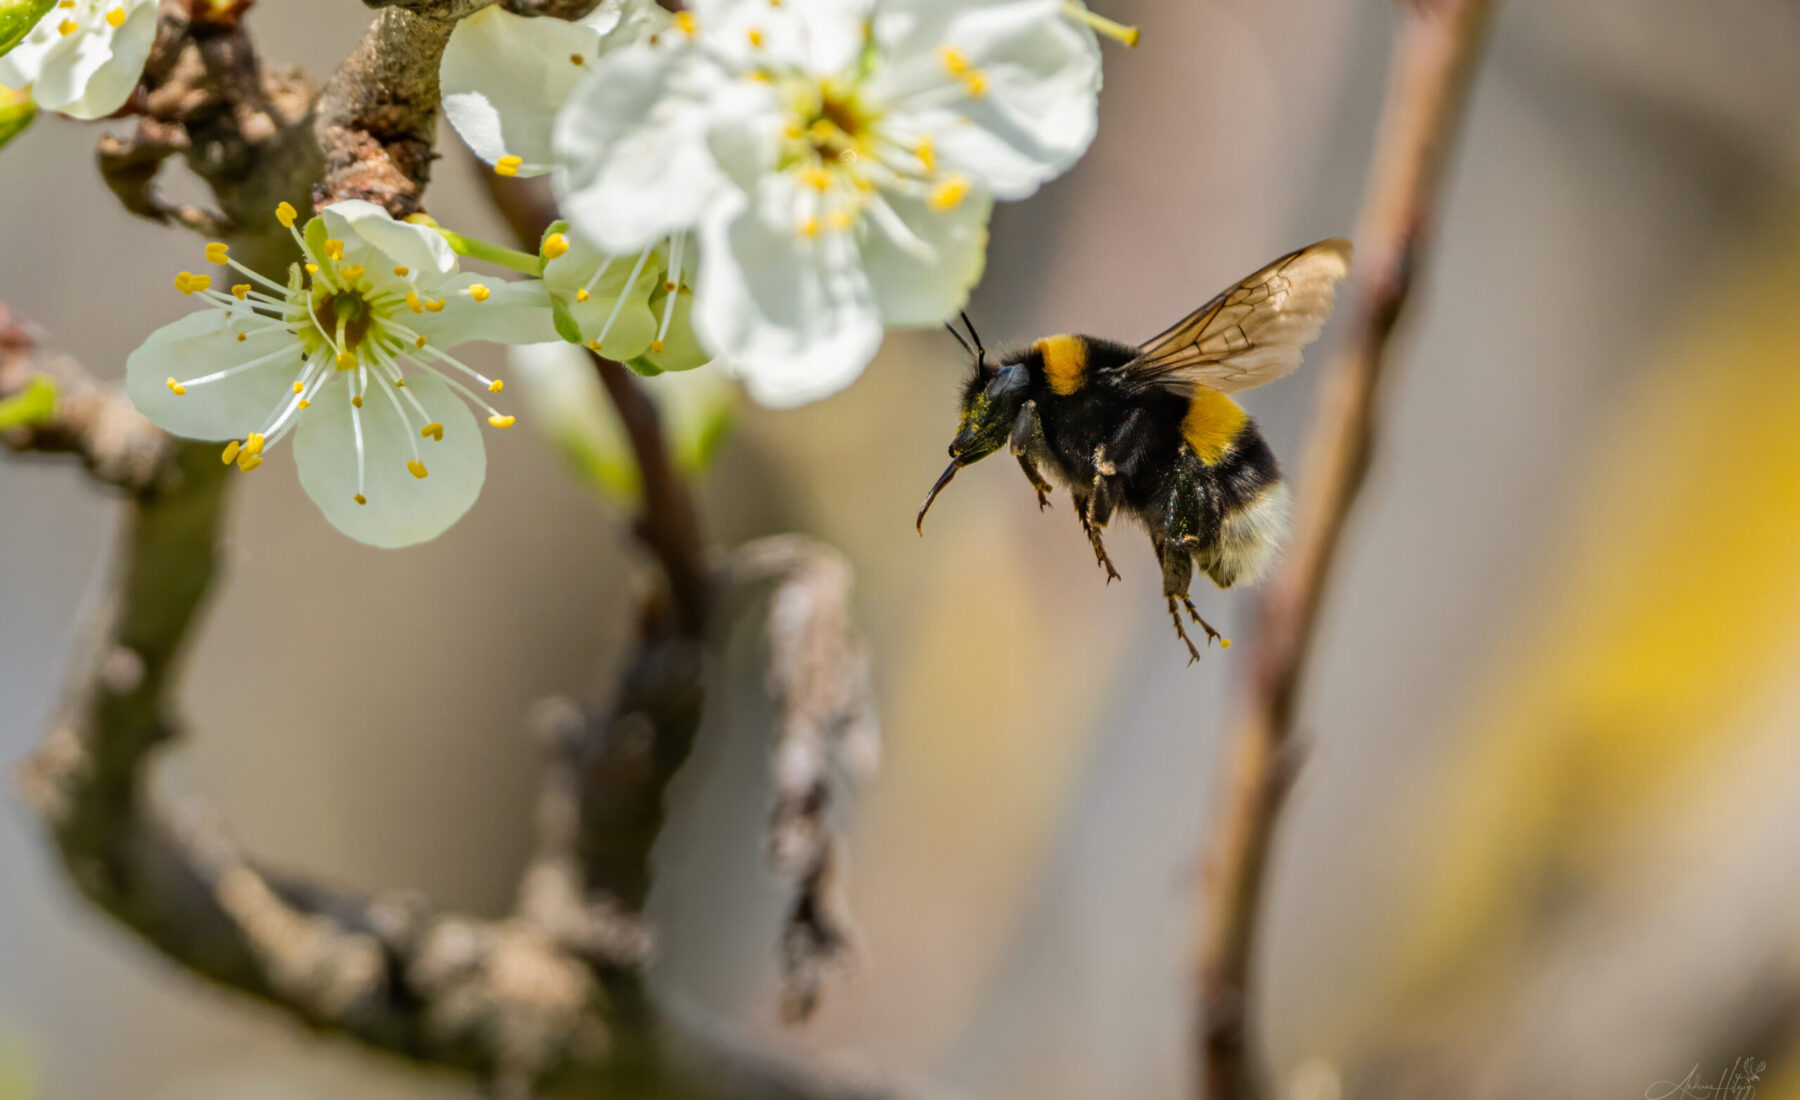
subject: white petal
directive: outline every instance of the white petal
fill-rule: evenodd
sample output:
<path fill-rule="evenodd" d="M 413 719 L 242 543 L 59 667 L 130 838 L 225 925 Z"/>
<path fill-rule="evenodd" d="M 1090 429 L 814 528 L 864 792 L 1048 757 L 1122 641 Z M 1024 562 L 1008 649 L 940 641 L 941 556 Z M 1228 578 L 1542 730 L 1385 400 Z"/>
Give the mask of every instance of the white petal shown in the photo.
<path fill-rule="evenodd" d="M 265 327 L 240 343 L 222 310 L 196 312 L 157 330 L 129 356 L 126 367 L 126 391 L 136 408 L 156 425 L 176 435 L 209 441 L 241 438 L 264 427 L 292 396 L 291 385 L 299 376 L 303 358 L 299 339 L 279 327 Z M 185 396 L 176 396 L 167 386 L 166 379 L 191 380 L 280 352 L 286 346 L 292 354 L 219 381 L 188 386 Z"/>
<path fill-rule="evenodd" d="M 474 339 L 506 344 L 533 343 L 558 340 L 548 295 L 541 281 L 531 279 L 511 281 L 464 272 L 441 282 L 432 292 L 447 303 L 441 313 L 405 314 L 402 321 L 425 336 L 431 344 L 445 350 Z M 476 301 L 466 289 L 479 283 L 490 291 L 487 300 Z"/>
<path fill-rule="evenodd" d="M 123 25 L 115 29 L 102 19 L 66 37 L 55 28 L 61 9 L 54 9 L 41 23 L 69 45 L 46 53 L 32 92 L 41 106 L 81 119 L 103 118 L 122 106 L 140 79 L 158 25 L 155 0 L 134 0 Z"/>
<path fill-rule="evenodd" d="M 476 155 L 491 164 L 509 155 L 523 159 L 517 176 L 546 174 L 552 166 L 551 132 L 556 113 L 601 52 L 601 31 L 593 25 L 546 17 L 524 17 L 493 6 L 460 21 L 450 37 L 440 68 L 444 114 Z M 616 3 L 597 9 L 589 18 L 606 15 L 618 23 L 620 6 Z"/>
<path fill-rule="evenodd" d="M 1096 131 L 1101 72 L 1099 51 L 1092 31 L 1063 18 L 1028 18 L 1030 4 L 1017 3 L 981 5 L 945 21 L 943 42 L 956 47 L 983 76 L 987 91 L 980 97 L 961 96 L 948 102 L 930 87 L 948 78 L 936 49 L 897 58 L 894 68 L 874 82 L 873 96 L 893 96 L 889 126 L 931 135 L 944 169 L 963 173 L 1003 200 L 1028 197 L 1044 182 L 1066 171 L 1088 149 Z"/>
<path fill-rule="evenodd" d="M 419 370 L 407 376 L 407 390 L 445 430 L 442 441 L 418 438 L 419 424 L 404 424 L 391 403 L 380 392 L 367 395 L 361 413 L 366 469 L 363 491 L 368 503 L 357 505 L 357 459 L 347 375 L 324 387 L 312 408 L 301 414 L 294 441 L 294 458 L 303 487 L 333 525 L 354 539 L 378 547 L 400 547 L 432 539 L 454 524 L 476 501 L 485 477 L 485 450 L 481 430 L 466 404 L 433 374 Z M 408 470 L 414 440 L 430 476 L 419 480 Z"/>
<path fill-rule="evenodd" d="M 862 247 L 863 260 L 884 323 L 898 326 L 934 325 L 951 317 L 966 305 L 969 293 L 982 275 L 988 238 L 987 227 L 993 199 L 982 192 L 971 192 L 949 210 L 939 210 L 926 201 L 899 195 L 885 196 L 895 218 L 870 220 L 870 232 Z"/>
<path fill-rule="evenodd" d="M 384 208 L 364 200 L 345 200 L 321 210 L 330 237 L 345 241 L 348 247 L 360 240 L 378 251 L 389 263 L 368 262 L 366 257 L 352 258 L 347 246 L 346 262 L 360 262 L 372 269 L 395 264 L 407 266 L 416 271 L 444 274 L 456 269 L 457 257 L 443 236 L 428 226 L 399 221 L 392 218 Z"/>
<path fill-rule="evenodd" d="M 850 235 L 831 231 L 814 238 L 801 237 L 792 222 L 764 215 L 746 204 L 735 214 L 726 206 L 701 229 L 706 262 L 699 276 L 695 321 L 701 336 L 745 381 L 753 397 L 770 406 L 792 406 L 825 396 L 844 387 L 864 369 L 882 343 L 883 327 Z M 778 214 L 788 199 L 777 191 L 787 181 L 771 180 L 767 209 Z"/>
<path fill-rule="evenodd" d="M 736 70 L 757 68 L 788 69 L 821 75 L 847 74 L 854 68 L 865 42 L 865 25 L 873 4 L 870 0 L 786 0 L 777 6 L 762 0 L 705 4 L 695 8 L 707 52 L 726 60 Z"/>
<path fill-rule="evenodd" d="M 603 48 L 610 50 L 644 41 L 667 30 L 673 24 L 673 17 L 653 0 L 603 0 L 589 14 L 575 22 L 589 27 L 604 36 Z"/>
<path fill-rule="evenodd" d="M 642 44 L 606 54 L 576 89 L 556 121 L 554 137 L 558 166 L 555 179 L 563 210 L 575 226 L 607 252 L 633 253 L 673 232 L 694 226 L 717 195 L 729 187 L 708 146 L 709 129 L 721 115 L 712 95 L 726 79 L 709 61 L 686 49 L 656 49 Z"/>

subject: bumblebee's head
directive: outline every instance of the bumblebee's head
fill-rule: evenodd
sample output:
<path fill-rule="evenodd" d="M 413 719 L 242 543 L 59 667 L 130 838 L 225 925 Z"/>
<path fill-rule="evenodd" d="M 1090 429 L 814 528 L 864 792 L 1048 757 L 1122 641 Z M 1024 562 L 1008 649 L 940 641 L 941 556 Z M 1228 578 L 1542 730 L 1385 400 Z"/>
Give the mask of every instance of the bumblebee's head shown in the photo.
<path fill-rule="evenodd" d="M 949 447 L 951 463 L 929 493 L 918 512 L 917 525 L 921 532 L 924 516 L 940 491 L 950 482 L 959 468 L 981 460 L 1006 445 L 1027 396 L 1028 372 L 1023 364 L 991 363 L 965 314 L 962 319 L 973 342 L 973 349 L 953 327 L 949 330 L 972 356 L 973 368 L 964 388 L 958 432 Z"/>

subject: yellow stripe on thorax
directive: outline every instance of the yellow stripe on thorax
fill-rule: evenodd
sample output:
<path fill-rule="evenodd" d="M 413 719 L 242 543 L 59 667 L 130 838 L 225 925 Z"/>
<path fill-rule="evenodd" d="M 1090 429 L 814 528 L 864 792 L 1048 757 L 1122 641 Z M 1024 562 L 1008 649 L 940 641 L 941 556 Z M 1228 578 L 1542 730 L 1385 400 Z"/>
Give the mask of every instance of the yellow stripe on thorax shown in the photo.
<path fill-rule="evenodd" d="M 1221 460 L 1239 435 L 1248 419 L 1247 413 L 1224 393 L 1199 388 L 1192 397 L 1182 424 L 1183 436 L 1204 463 L 1211 465 Z"/>
<path fill-rule="evenodd" d="M 1055 335 L 1038 340 L 1033 347 L 1041 355 L 1047 380 L 1053 393 L 1062 396 L 1072 395 L 1084 385 L 1088 359 L 1087 343 L 1082 337 L 1070 335 Z"/>

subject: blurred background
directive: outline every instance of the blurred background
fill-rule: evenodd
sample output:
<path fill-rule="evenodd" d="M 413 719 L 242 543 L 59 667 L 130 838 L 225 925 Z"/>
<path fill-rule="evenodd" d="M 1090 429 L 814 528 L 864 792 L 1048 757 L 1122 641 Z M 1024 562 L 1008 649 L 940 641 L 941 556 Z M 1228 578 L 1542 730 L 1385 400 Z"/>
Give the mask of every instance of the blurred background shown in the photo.
<path fill-rule="evenodd" d="M 1257 978 L 1266 1063 L 1292 1097 L 1632 1098 L 1751 1059 L 1757 1096 L 1800 1096 L 1800 608 L 1800 5 L 1788 0 L 1518 0 L 1500 5 L 1442 210 L 1440 239 L 1392 374 L 1376 466 L 1333 584 L 1300 724 L 1311 750 L 1279 837 Z M 922 542 L 911 516 L 942 464 L 963 367 L 947 335 L 901 333 L 848 393 L 792 413 L 744 408 L 702 486 L 717 541 L 801 529 L 839 546 L 854 564 L 883 707 L 884 761 L 853 813 L 851 894 L 865 954 L 806 1030 L 778 1026 L 774 947 L 785 897 L 761 862 L 768 740 L 754 647 L 740 630 L 656 855 L 661 989 L 750 1038 L 971 1096 L 1041 1100 L 1184 1095 L 1198 865 L 1246 648 L 1187 663 L 1166 622 L 1150 552 L 1134 531 L 1112 539 L 1125 583 L 1106 587 L 1060 493 L 1045 515 L 1010 462 L 972 468 L 939 501 Z M 357 887 L 415 886 L 449 906 L 496 914 L 511 904 L 538 763 L 526 715 L 543 696 L 601 690 L 624 637 L 636 572 L 623 516 L 571 480 L 538 438 L 490 436 L 490 484 L 472 515 L 438 542 L 399 554 L 363 549 L 323 523 L 280 458 L 238 492 L 227 575 L 193 657 L 184 705 L 195 732 L 165 771 L 172 789 L 206 794 L 247 849 L 268 861 Z M 1382 95 L 1393 13 L 1387 0 L 1106 0 L 1099 9 L 1145 28 L 1136 52 L 1109 47 L 1100 136 L 1085 162 L 1030 202 L 1001 208 L 973 315 L 991 345 L 1064 330 L 1143 339 L 1281 251 L 1353 228 Z M 183 976 L 74 898 L 23 805 L 0 799 L 0 1097 L 473 1097 L 474 1086 L 367 1055 Z M 92 130 L 46 117 L 0 156 L 0 296 L 100 374 L 114 376 L 145 333 L 185 312 L 169 273 L 198 262 L 198 240 L 124 216 L 92 168 Z M 35 743 L 109 547 L 117 508 L 65 466 L 0 462 L 0 762 L 18 762 Z M 251 18 L 268 54 L 326 74 L 368 21 L 360 4 L 264 0 Z M 1291 466 L 1315 395 L 1311 368 L 1246 400 Z M 448 131 L 429 206 L 447 223 L 501 235 Z M 1196 593 L 1215 624 L 1246 623 L 1252 596 Z"/>

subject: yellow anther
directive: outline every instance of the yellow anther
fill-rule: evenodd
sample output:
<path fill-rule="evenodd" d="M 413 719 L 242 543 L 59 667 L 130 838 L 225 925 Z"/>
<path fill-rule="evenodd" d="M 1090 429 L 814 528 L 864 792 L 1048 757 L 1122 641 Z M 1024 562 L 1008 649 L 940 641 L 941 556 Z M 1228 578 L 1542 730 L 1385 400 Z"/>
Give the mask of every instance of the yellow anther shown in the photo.
<path fill-rule="evenodd" d="M 329 258 L 334 261 L 341 261 L 343 257 L 345 244 L 342 240 L 332 239 L 328 239 L 325 245 L 326 253 Z"/>
<path fill-rule="evenodd" d="M 79 29 L 79 24 L 71 19 L 64 19 L 58 26 L 58 30 L 62 36 L 67 36 Z"/>
<path fill-rule="evenodd" d="M 276 209 L 276 216 L 282 227 L 291 228 L 297 219 L 297 210 L 289 203 L 283 200 Z"/>
<path fill-rule="evenodd" d="M 166 385 L 170 392 L 176 396 L 184 396 L 187 392 L 186 386 L 181 385 L 172 375 L 166 379 Z"/>
<path fill-rule="evenodd" d="M 1087 10 L 1084 5 L 1070 0 L 1063 9 L 1065 15 L 1087 24 L 1100 34 L 1113 38 L 1128 47 L 1135 48 L 1140 40 L 1140 28 L 1119 23 Z"/>
<path fill-rule="evenodd" d="M 350 264 L 340 268 L 340 274 L 347 280 L 353 281 L 360 279 L 366 272 L 364 265 Z"/>
<path fill-rule="evenodd" d="M 234 297 L 241 301 L 246 299 L 248 294 L 252 288 L 251 284 L 237 284 L 232 286 L 231 291 Z"/>
<path fill-rule="evenodd" d="M 354 502 L 360 506 L 367 505 L 367 499 L 365 495 L 359 492 L 353 495 Z"/>
<path fill-rule="evenodd" d="M 250 433 L 247 437 L 243 448 L 253 456 L 262 454 L 265 444 L 265 436 L 259 433 Z"/>
<path fill-rule="evenodd" d="M 403 219 L 406 223 L 423 226 L 430 228 L 437 228 L 439 223 L 430 215 L 421 211 L 408 215 Z"/>
<path fill-rule="evenodd" d="M 240 455 L 237 461 L 238 468 L 245 473 L 251 472 L 263 465 L 264 459 L 254 454 L 245 453 Z"/>
<path fill-rule="evenodd" d="M 248 338 L 248 334 L 244 332 L 239 332 L 236 337 L 237 342 L 247 342 Z"/>
<path fill-rule="evenodd" d="M 763 47 L 765 39 L 762 30 L 758 28 L 750 28 L 747 33 L 748 42 L 753 49 L 759 49 Z"/>
<path fill-rule="evenodd" d="M 685 35 L 691 38 L 698 33 L 698 21 L 692 12 L 686 11 L 676 13 L 675 22 L 679 30 Z"/>
<path fill-rule="evenodd" d="M 421 430 L 421 437 L 434 439 L 436 441 L 442 441 L 444 433 L 444 426 L 442 423 L 434 422 L 424 426 Z"/>
<path fill-rule="evenodd" d="M 569 251 L 569 246 L 566 236 L 561 233 L 554 233 L 545 238 L 542 248 L 544 257 L 550 260 L 558 259 Z"/>
<path fill-rule="evenodd" d="M 446 307 L 447 301 L 443 299 L 428 301 L 423 303 L 425 310 L 430 313 L 438 313 L 443 311 Z"/>
<path fill-rule="evenodd" d="M 394 383 L 396 388 L 405 388 L 405 382 L 404 378 L 397 378 Z M 422 341 L 423 337 L 420 338 Z"/>
<path fill-rule="evenodd" d="M 303 411 L 311 407 L 311 402 L 305 399 L 301 399 L 297 404 L 297 410 Z"/>
<path fill-rule="evenodd" d="M 205 247 L 205 256 L 208 262 L 215 265 L 222 265 L 228 262 L 229 254 L 228 245 L 220 242 L 210 242 Z"/>
<path fill-rule="evenodd" d="M 804 135 L 806 131 L 796 122 L 790 121 L 784 128 L 785 135 L 791 140 L 799 141 Z"/>
<path fill-rule="evenodd" d="M 467 289 L 472 299 L 477 302 L 484 302 L 490 297 L 491 293 L 490 289 L 481 283 L 471 284 Z"/>
<path fill-rule="evenodd" d="M 422 461 L 416 459 L 408 461 L 407 467 L 414 477 L 418 479 L 425 479 L 428 475 L 428 470 Z"/>
<path fill-rule="evenodd" d="M 942 211 L 949 210 L 960 204 L 970 191 L 970 185 L 965 176 L 954 174 L 947 177 L 933 189 L 928 199 L 929 204 L 935 209 Z"/>
<path fill-rule="evenodd" d="M 392 269 L 393 273 L 396 277 L 405 278 L 409 276 L 410 272 L 409 268 L 402 266 L 397 266 Z"/>
<path fill-rule="evenodd" d="M 76 5 L 76 0 L 58 0 L 57 7 L 64 9 L 73 9 Z"/>
<path fill-rule="evenodd" d="M 335 359 L 337 367 L 340 372 L 354 370 L 358 365 L 358 356 L 352 351 L 346 350 L 338 353 Z"/>
<path fill-rule="evenodd" d="M 174 281 L 175 288 L 184 295 L 188 295 L 207 290 L 211 284 L 210 276 L 181 272 Z"/>
<path fill-rule="evenodd" d="M 581 66 L 585 64 L 585 57 L 580 54 L 570 54 L 570 62 L 576 66 Z"/>
<path fill-rule="evenodd" d="M 575 299 L 579 302 L 587 302 L 591 296 L 589 292 L 586 288 L 578 288 Z"/>
<path fill-rule="evenodd" d="M 816 144 L 824 144 L 829 142 L 837 135 L 838 128 L 834 123 L 826 119 L 821 118 L 814 121 L 808 128 L 807 133 L 809 138 Z"/>
<path fill-rule="evenodd" d="M 353 407 L 358 409 L 362 408 L 364 403 L 361 395 L 352 395 L 351 402 Z"/>
<path fill-rule="evenodd" d="M 650 347 L 650 352 L 659 354 L 663 352 L 665 348 L 665 343 L 662 339 L 652 340 Z"/>
<path fill-rule="evenodd" d="M 761 84 L 766 84 L 772 82 L 772 76 L 767 70 L 761 69 L 756 69 L 749 72 L 749 78 L 754 82 Z"/>
<path fill-rule="evenodd" d="M 837 210 L 828 215 L 827 223 L 830 228 L 837 231 L 844 231 L 850 229 L 854 223 L 850 214 L 841 210 Z"/>
<path fill-rule="evenodd" d="M 499 158 L 495 164 L 494 169 L 495 173 L 504 177 L 516 177 L 523 164 L 523 158 L 516 155 L 506 155 Z"/>
<path fill-rule="evenodd" d="M 516 417 L 509 415 L 505 416 L 497 415 L 493 415 L 488 418 L 488 423 L 494 427 L 502 429 L 509 428 L 516 423 Z"/>
<path fill-rule="evenodd" d="M 292 385 L 292 392 L 296 395 L 303 393 L 303 384 L 299 381 L 295 381 Z"/>
<path fill-rule="evenodd" d="M 115 29 L 121 27 L 126 21 L 126 13 L 122 7 L 118 7 L 109 11 L 106 16 L 106 22 Z"/>
<path fill-rule="evenodd" d="M 987 96 L 988 82 L 985 74 L 978 70 L 972 70 L 963 77 L 963 82 L 969 95 L 973 98 L 979 99 Z"/>
<path fill-rule="evenodd" d="M 677 283 L 672 280 L 666 280 L 664 284 L 664 290 L 667 292 L 674 292 L 677 288 Z"/>
<path fill-rule="evenodd" d="M 945 67 L 952 75 L 961 76 L 970 71 L 972 66 L 965 54 L 955 46 L 948 44 L 943 44 L 939 50 L 939 55 Z"/>
<path fill-rule="evenodd" d="M 816 217 L 808 217 L 802 221 L 798 228 L 800 235 L 806 238 L 816 238 L 820 232 L 820 220 Z"/>
<path fill-rule="evenodd" d="M 800 178 L 802 183 L 820 192 L 830 189 L 834 181 L 833 176 L 829 171 L 817 166 L 811 166 L 802 171 Z"/>
<path fill-rule="evenodd" d="M 319 272 L 319 267 L 317 264 L 307 263 L 304 269 L 310 274 L 315 275 Z"/>
<path fill-rule="evenodd" d="M 415 315 L 424 312 L 424 305 L 422 300 L 416 291 L 408 289 L 406 296 L 406 302 L 409 308 Z"/>
<path fill-rule="evenodd" d="M 937 163 L 935 145 L 931 137 L 927 135 L 919 138 L 915 146 L 914 152 L 926 174 L 934 174 L 937 170 Z"/>
<path fill-rule="evenodd" d="M 233 440 L 227 444 L 222 453 L 221 458 L 223 464 L 228 465 L 232 464 L 239 454 L 241 447 L 239 441 Z"/>
<path fill-rule="evenodd" d="M 415 342 L 417 347 L 421 349 L 427 347 L 427 338 L 423 335 L 419 335 Z M 396 386 L 403 386 L 404 381 L 403 379 L 396 382 Z"/>
<path fill-rule="evenodd" d="M 490 382 L 488 387 L 489 391 L 496 394 L 502 392 L 504 385 L 504 381 L 497 379 Z"/>
<path fill-rule="evenodd" d="M 598 340 L 590 340 L 586 346 L 591 350 L 598 353 L 604 349 Z"/>

